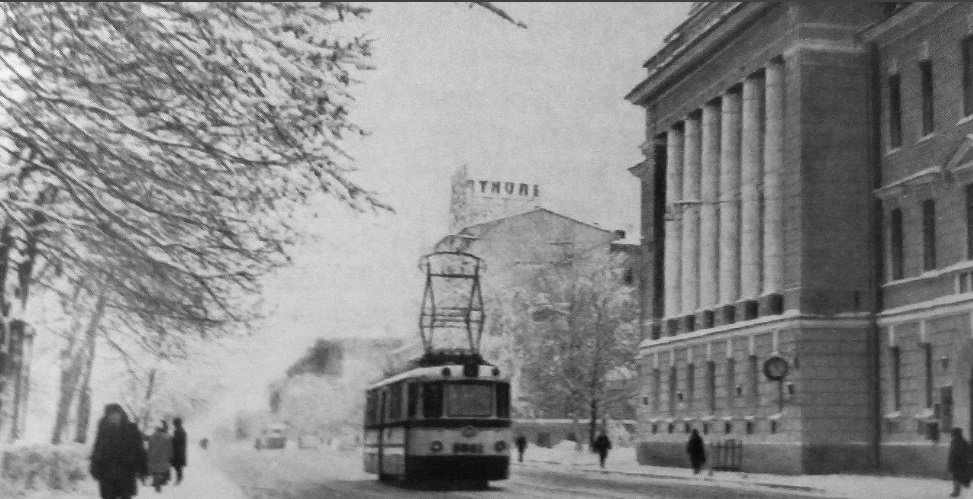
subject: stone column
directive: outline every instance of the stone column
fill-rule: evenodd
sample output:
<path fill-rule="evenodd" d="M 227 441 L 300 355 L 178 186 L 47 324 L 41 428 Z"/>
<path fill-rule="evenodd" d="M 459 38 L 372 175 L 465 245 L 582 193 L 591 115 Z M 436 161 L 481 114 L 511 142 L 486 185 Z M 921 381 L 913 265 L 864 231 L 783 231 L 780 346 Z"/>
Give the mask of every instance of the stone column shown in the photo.
<path fill-rule="evenodd" d="M 784 106 L 784 64 L 776 60 L 766 67 L 765 92 L 765 136 L 763 173 L 764 185 L 763 290 L 764 307 L 768 313 L 782 313 L 783 271 L 783 194 L 782 190 L 783 170 Z"/>
<path fill-rule="evenodd" d="M 720 230 L 719 279 L 719 304 L 724 307 L 718 318 L 722 324 L 735 321 L 735 310 L 733 306 L 739 298 L 740 286 L 740 206 L 739 193 L 740 189 L 741 131 L 741 94 L 737 91 L 724 93 L 722 100 L 721 138 L 719 226 Z"/>
<path fill-rule="evenodd" d="M 712 312 L 718 301 L 719 256 L 718 207 L 717 203 L 720 183 L 720 107 L 718 103 L 710 102 L 703 107 L 702 116 L 701 164 L 700 247 L 699 273 L 700 299 L 699 308 L 708 312 L 700 327 L 709 327 L 713 325 Z"/>
<path fill-rule="evenodd" d="M 684 133 L 683 190 L 683 210 L 681 242 L 682 247 L 681 270 L 681 312 L 685 315 L 694 313 L 698 307 L 699 277 L 699 213 L 701 153 L 701 141 L 700 118 L 698 112 L 686 118 Z"/>
<path fill-rule="evenodd" d="M 667 149 L 666 194 L 667 220 L 665 225 L 664 290 L 664 304 L 665 315 L 667 319 L 675 318 L 681 315 L 681 239 L 682 235 L 681 222 L 681 207 L 676 204 L 682 197 L 682 187 L 684 135 L 682 129 L 674 126 L 667 133 L 666 145 Z"/>
<path fill-rule="evenodd" d="M 741 234 L 740 257 L 740 300 L 756 300 L 761 290 L 762 255 L 760 194 L 762 179 L 762 124 L 763 84 L 762 79 L 752 77 L 744 80 L 742 92 L 741 131 Z"/>

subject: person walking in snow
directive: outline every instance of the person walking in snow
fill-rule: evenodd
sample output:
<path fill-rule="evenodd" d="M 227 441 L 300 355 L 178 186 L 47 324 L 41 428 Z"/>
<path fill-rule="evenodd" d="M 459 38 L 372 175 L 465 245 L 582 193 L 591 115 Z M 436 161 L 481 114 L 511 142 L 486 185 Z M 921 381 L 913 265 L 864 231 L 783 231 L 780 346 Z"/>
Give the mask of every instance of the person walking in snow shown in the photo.
<path fill-rule="evenodd" d="M 973 479 L 973 450 L 970 443 L 963 436 L 962 428 L 952 428 L 952 437 L 948 453 L 948 469 L 952 477 L 954 489 L 949 497 L 959 497 L 962 488 L 969 488 Z"/>
<path fill-rule="evenodd" d="M 170 478 L 170 468 L 173 455 L 173 450 L 172 441 L 168 433 L 168 427 L 166 422 L 162 421 L 156 429 L 155 433 L 149 437 L 148 441 L 147 456 L 147 466 L 148 472 L 152 477 L 152 485 L 157 492 L 161 492 L 162 487 L 167 484 Z"/>
<path fill-rule="evenodd" d="M 610 439 L 607 436 L 603 430 L 595 440 L 592 446 L 594 450 L 598 453 L 600 465 L 601 468 L 605 468 L 605 464 L 608 453 L 612 446 Z"/>
<path fill-rule="evenodd" d="M 117 404 L 108 404 L 98 425 L 95 441 L 90 459 L 89 473 L 98 482 L 101 499 L 129 499 L 137 494 L 137 477 L 146 475 L 146 455 L 141 432 L 129 419 L 123 408 Z"/>
<path fill-rule="evenodd" d="M 527 439 L 523 435 L 519 435 L 515 440 L 515 444 L 518 451 L 519 462 L 523 463 L 524 454 L 527 447 Z"/>
<path fill-rule="evenodd" d="M 179 485 L 182 481 L 183 477 L 183 469 L 187 463 L 187 433 L 183 427 L 181 418 L 174 418 L 173 423 L 174 429 L 172 439 L 172 453 L 171 466 L 175 469 L 176 475 L 175 485 Z"/>
<path fill-rule="evenodd" d="M 704 442 L 697 429 L 693 429 L 686 448 L 694 474 L 698 474 L 706 460 L 706 455 Z"/>

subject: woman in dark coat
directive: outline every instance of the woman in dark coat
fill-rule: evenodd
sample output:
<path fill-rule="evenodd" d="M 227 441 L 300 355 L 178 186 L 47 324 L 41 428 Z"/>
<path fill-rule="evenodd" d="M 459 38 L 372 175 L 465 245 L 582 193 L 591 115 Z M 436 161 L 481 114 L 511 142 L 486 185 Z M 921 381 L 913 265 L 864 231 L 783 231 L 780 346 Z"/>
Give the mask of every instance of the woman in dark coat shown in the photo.
<path fill-rule="evenodd" d="M 173 455 L 171 461 L 172 466 L 176 472 L 176 486 L 181 483 L 183 476 L 183 469 L 187 463 L 186 447 L 187 445 L 187 434 L 183 427 L 181 418 L 174 418 L 173 422 L 174 430 L 172 440 L 172 447 Z"/>
<path fill-rule="evenodd" d="M 698 430 L 693 429 L 686 448 L 694 474 L 698 474 L 706 460 L 706 454 L 703 440 L 699 434 Z"/>
<path fill-rule="evenodd" d="M 954 489 L 950 497 L 958 497 L 961 491 L 961 487 L 969 487 L 973 478 L 973 449 L 968 441 L 964 440 L 961 428 L 953 428 L 951 441 L 948 456 L 948 467 L 953 479 Z"/>
<path fill-rule="evenodd" d="M 601 468 L 604 468 L 607 456 L 609 451 L 612 447 L 611 441 L 603 431 L 595 440 L 593 446 L 594 450 L 598 453 L 600 465 Z"/>
<path fill-rule="evenodd" d="M 89 470 L 91 475 L 99 484 L 100 495 L 102 499 L 128 499 L 137 494 L 137 477 L 146 475 L 146 456 L 141 433 L 135 425 L 129 421 L 125 412 L 119 404 L 110 404 L 105 407 L 104 415 L 99 423 L 96 437 L 91 456 Z"/>

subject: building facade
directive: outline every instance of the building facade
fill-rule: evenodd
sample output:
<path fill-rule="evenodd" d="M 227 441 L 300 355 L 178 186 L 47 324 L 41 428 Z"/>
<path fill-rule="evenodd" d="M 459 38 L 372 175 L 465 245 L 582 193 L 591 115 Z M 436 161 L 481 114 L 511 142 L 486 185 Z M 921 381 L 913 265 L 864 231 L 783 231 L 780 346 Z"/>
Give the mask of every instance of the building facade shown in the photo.
<path fill-rule="evenodd" d="M 873 46 L 873 82 L 879 107 L 876 141 L 878 186 L 873 193 L 880 204 L 881 308 L 876 318 L 879 329 L 881 439 L 880 452 L 881 466 L 891 471 L 943 475 L 951 427 L 962 428 L 968 438 L 971 430 L 971 380 L 973 362 L 973 154 L 973 6 L 963 3 L 914 3 L 902 6 L 891 15 L 862 31 L 862 37 Z"/>
<path fill-rule="evenodd" d="M 488 300 L 491 316 L 488 321 L 481 349 L 486 358 L 512 373 L 515 411 L 522 415 L 561 418 L 569 417 L 561 411 L 547 414 L 517 398 L 530 383 L 521 378 L 511 338 L 504 337 L 502 333 L 491 334 L 490 328 L 498 326 L 497 314 L 503 302 L 517 300 L 514 296 L 531 297 L 543 291 L 541 277 L 546 272 L 571 266 L 577 262 L 590 261 L 606 256 L 605 264 L 618 265 L 619 287 L 634 292 L 640 285 L 642 253 L 640 245 L 625 243 L 625 232 L 608 230 L 543 208 L 537 207 L 529 211 L 467 226 L 441 239 L 435 246 L 435 251 L 462 251 L 483 258 L 486 268 L 482 281 L 484 296 Z M 615 418 L 630 419 L 633 414 L 627 399 L 603 410 Z M 613 389 L 622 389 L 628 386 L 622 380 L 611 383 Z"/>
<path fill-rule="evenodd" d="M 666 38 L 663 48 L 646 62 L 647 76 L 626 98 L 646 110 L 645 161 L 630 169 L 643 183 L 642 227 L 647 258 L 643 277 L 649 284 L 641 299 L 649 305 L 646 326 L 650 332 L 640 351 L 640 463 L 685 466 L 684 444 L 690 430 L 697 427 L 708 441 L 733 439 L 744 442 L 744 470 L 786 473 L 820 473 L 874 469 L 879 460 L 876 312 L 879 304 L 875 235 L 878 211 L 872 192 L 876 187 L 871 65 L 873 48 L 860 32 L 890 14 L 884 4 L 704 3 L 694 7 L 685 22 Z M 785 379 L 771 382 L 762 370 L 770 358 L 784 359 L 788 368 Z"/>

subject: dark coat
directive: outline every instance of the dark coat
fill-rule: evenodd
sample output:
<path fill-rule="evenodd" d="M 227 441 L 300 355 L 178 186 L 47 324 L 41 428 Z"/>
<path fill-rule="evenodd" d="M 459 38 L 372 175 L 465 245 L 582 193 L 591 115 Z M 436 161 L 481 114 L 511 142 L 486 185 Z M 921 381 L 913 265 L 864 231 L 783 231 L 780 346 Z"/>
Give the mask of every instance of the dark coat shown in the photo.
<path fill-rule="evenodd" d="M 595 440 L 593 447 L 599 454 L 607 454 L 612 447 L 610 439 L 605 435 L 599 435 Z"/>
<path fill-rule="evenodd" d="M 523 436 L 518 436 L 515 441 L 516 448 L 522 451 L 527 448 L 528 442 L 527 444 L 527 439 Z"/>
<path fill-rule="evenodd" d="M 969 486 L 973 478 L 973 449 L 968 441 L 962 438 L 955 438 L 951 440 L 948 457 L 948 469 L 954 479 L 960 482 L 965 486 Z"/>
<path fill-rule="evenodd" d="M 173 467 L 185 467 L 187 463 L 187 455 L 186 451 L 187 443 L 187 435 L 184 429 L 180 427 L 175 429 L 172 438 L 172 448 L 173 454 L 171 462 Z"/>
<path fill-rule="evenodd" d="M 146 475 L 146 456 L 142 434 L 134 424 L 124 420 L 120 425 L 114 426 L 103 420 L 99 425 L 91 456 L 89 471 L 92 477 L 97 480 L 102 491 L 109 491 L 116 495 L 137 495 L 137 477 Z"/>
<path fill-rule="evenodd" d="M 690 438 L 687 444 L 686 450 L 692 463 L 697 463 L 701 464 L 706 462 L 706 453 L 704 443 L 698 433 L 693 433 Z"/>

